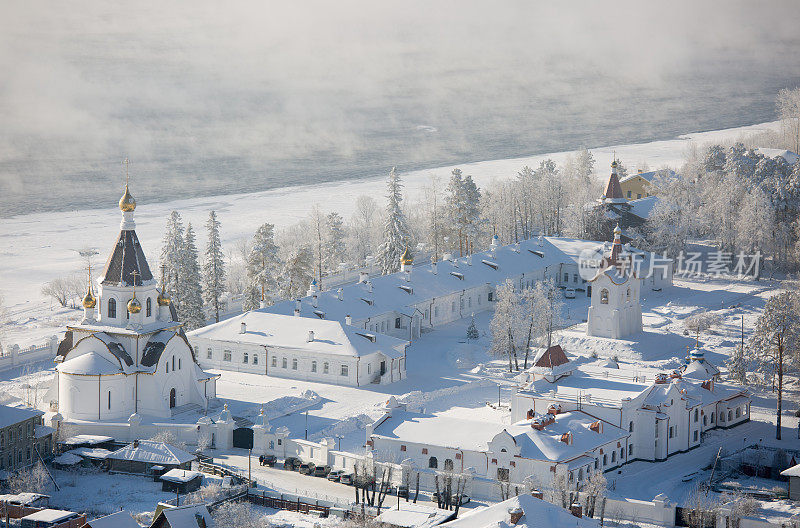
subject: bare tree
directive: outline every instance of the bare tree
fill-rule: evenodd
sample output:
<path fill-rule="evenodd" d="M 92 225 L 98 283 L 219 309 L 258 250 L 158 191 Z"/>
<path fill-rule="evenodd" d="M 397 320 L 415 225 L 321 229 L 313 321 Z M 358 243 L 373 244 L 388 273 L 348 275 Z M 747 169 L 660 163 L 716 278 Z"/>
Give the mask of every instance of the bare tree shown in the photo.
<path fill-rule="evenodd" d="M 59 306 L 66 307 L 74 292 L 73 286 L 68 278 L 58 277 L 44 284 L 41 291 L 43 295 L 49 297 L 59 303 Z"/>
<path fill-rule="evenodd" d="M 777 100 L 777 108 L 780 116 L 783 134 L 788 147 L 796 153 L 800 153 L 800 88 L 791 89 L 784 89 L 779 92 Z"/>
<path fill-rule="evenodd" d="M 46 469 L 40 460 L 34 465 L 20 470 L 13 474 L 9 479 L 9 490 L 13 493 L 29 492 L 36 493 L 41 493 L 46 491 L 51 481 Z"/>
<path fill-rule="evenodd" d="M 684 322 L 684 328 L 689 331 L 695 333 L 696 337 L 696 343 L 699 343 L 699 336 L 701 332 L 705 332 L 718 325 L 721 321 L 721 317 L 719 314 L 707 311 L 704 311 L 687 317 Z"/>

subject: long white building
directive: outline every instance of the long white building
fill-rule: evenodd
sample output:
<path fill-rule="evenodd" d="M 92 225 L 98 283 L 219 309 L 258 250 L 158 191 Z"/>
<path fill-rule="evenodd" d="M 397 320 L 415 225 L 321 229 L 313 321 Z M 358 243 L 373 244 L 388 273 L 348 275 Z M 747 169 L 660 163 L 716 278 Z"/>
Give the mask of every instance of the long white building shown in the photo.
<path fill-rule="evenodd" d="M 364 274 L 359 283 L 327 291 L 317 291 L 316 284 L 312 284 L 307 296 L 297 300 L 288 300 L 260 310 L 264 312 L 346 322 L 370 332 L 381 333 L 409 340 L 417 339 L 422 331 L 446 324 L 491 308 L 495 288 L 510 278 L 518 289 L 529 288 L 536 280 L 553 279 L 559 287 L 573 288 L 585 295 L 590 295 L 591 285 L 581 275 L 579 266 L 582 256 L 609 252 L 609 243 L 554 237 L 540 237 L 500 247 L 495 236 L 490 250 L 458 258 L 453 257 L 423 265 L 414 265 L 410 258 L 402 263 L 403 269 L 399 272 L 370 279 Z M 659 290 L 672 284 L 671 265 L 651 274 L 641 273 L 641 288 Z M 625 245 L 624 251 L 638 254 L 643 270 L 648 271 L 652 262 L 647 255 Z"/>
<path fill-rule="evenodd" d="M 254 373 L 277 377 L 353 386 L 363 386 L 372 383 L 387 384 L 406 378 L 406 341 L 334 321 L 253 311 L 189 332 L 187 336 L 195 351 L 195 355 L 203 368 Z"/>

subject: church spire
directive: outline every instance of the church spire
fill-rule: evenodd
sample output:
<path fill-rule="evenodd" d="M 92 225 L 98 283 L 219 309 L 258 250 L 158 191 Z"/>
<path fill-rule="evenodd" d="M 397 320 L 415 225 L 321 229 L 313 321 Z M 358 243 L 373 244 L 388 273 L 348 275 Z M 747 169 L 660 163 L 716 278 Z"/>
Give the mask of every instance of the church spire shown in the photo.
<path fill-rule="evenodd" d="M 617 224 L 613 232 L 614 236 L 610 258 L 610 263 L 615 266 L 619 263 L 618 260 L 620 256 L 622 250 L 621 235 L 621 229 L 618 224 Z"/>
<path fill-rule="evenodd" d="M 603 197 L 606 200 L 624 200 L 620 183 L 617 170 L 618 164 L 615 155 L 611 167 L 611 173 Z"/>
<path fill-rule="evenodd" d="M 135 229 L 135 223 L 133 217 L 133 213 L 136 207 L 136 202 L 129 190 L 129 159 L 125 158 L 124 162 L 126 170 L 124 195 L 120 199 L 118 204 L 123 216 L 121 227 L 122 231 L 131 231 Z"/>

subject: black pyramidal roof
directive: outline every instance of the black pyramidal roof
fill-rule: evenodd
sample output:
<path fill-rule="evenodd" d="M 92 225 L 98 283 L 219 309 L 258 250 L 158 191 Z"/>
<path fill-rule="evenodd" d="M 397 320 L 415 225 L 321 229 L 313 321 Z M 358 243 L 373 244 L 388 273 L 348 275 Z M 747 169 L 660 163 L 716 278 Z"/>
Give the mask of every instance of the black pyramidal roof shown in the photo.
<path fill-rule="evenodd" d="M 135 231 L 131 230 L 122 230 L 120 234 L 103 271 L 102 284 L 116 285 L 122 283 L 126 286 L 134 286 L 134 271 L 136 271 L 135 280 L 135 285 L 140 286 L 146 281 L 151 281 L 153 277 Z"/>

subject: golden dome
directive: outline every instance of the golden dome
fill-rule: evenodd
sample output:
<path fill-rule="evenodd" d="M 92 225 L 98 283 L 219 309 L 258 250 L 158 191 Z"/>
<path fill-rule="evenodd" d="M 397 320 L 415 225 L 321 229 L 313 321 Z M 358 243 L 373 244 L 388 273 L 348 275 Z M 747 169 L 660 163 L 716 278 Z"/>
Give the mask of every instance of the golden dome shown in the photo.
<path fill-rule="evenodd" d="M 141 304 L 135 296 L 127 303 L 127 308 L 130 313 L 133 314 L 137 314 L 141 311 L 142 307 Z"/>
<path fill-rule="evenodd" d="M 622 231 L 619 225 L 620 224 L 617 224 L 613 231 L 614 234 L 617 235 L 621 234 Z"/>
<path fill-rule="evenodd" d="M 410 265 L 413 264 L 413 257 L 410 252 L 408 248 L 408 246 L 407 245 L 403 254 L 402 254 L 400 259 L 402 264 L 406 265 Z"/>
<path fill-rule="evenodd" d="M 611 165 L 612 168 L 616 168 L 618 165 L 617 161 L 615 160 L 614 160 Z"/>
<path fill-rule="evenodd" d="M 130 193 L 126 183 L 125 191 L 124 195 L 120 198 L 119 203 L 119 207 L 121 211 L 126 212 L 131 212 L 135 210 L 136 205 L 136 201 Z"/>
<path fill-rule="evenodd" d="M 159 306 L 168 306 L 170 303 L 170 299 L 168 294 L 162 290 L 159 294 L 157 298 L 157 302 Z"/>
<path fill-rule="evenodd" d="M 91 289 L 90 285 L 86 294 L 82 301 L 83 307 L 87 309 L 91 309 L 95 308 L 96 304 L 96 300 Z"/>

